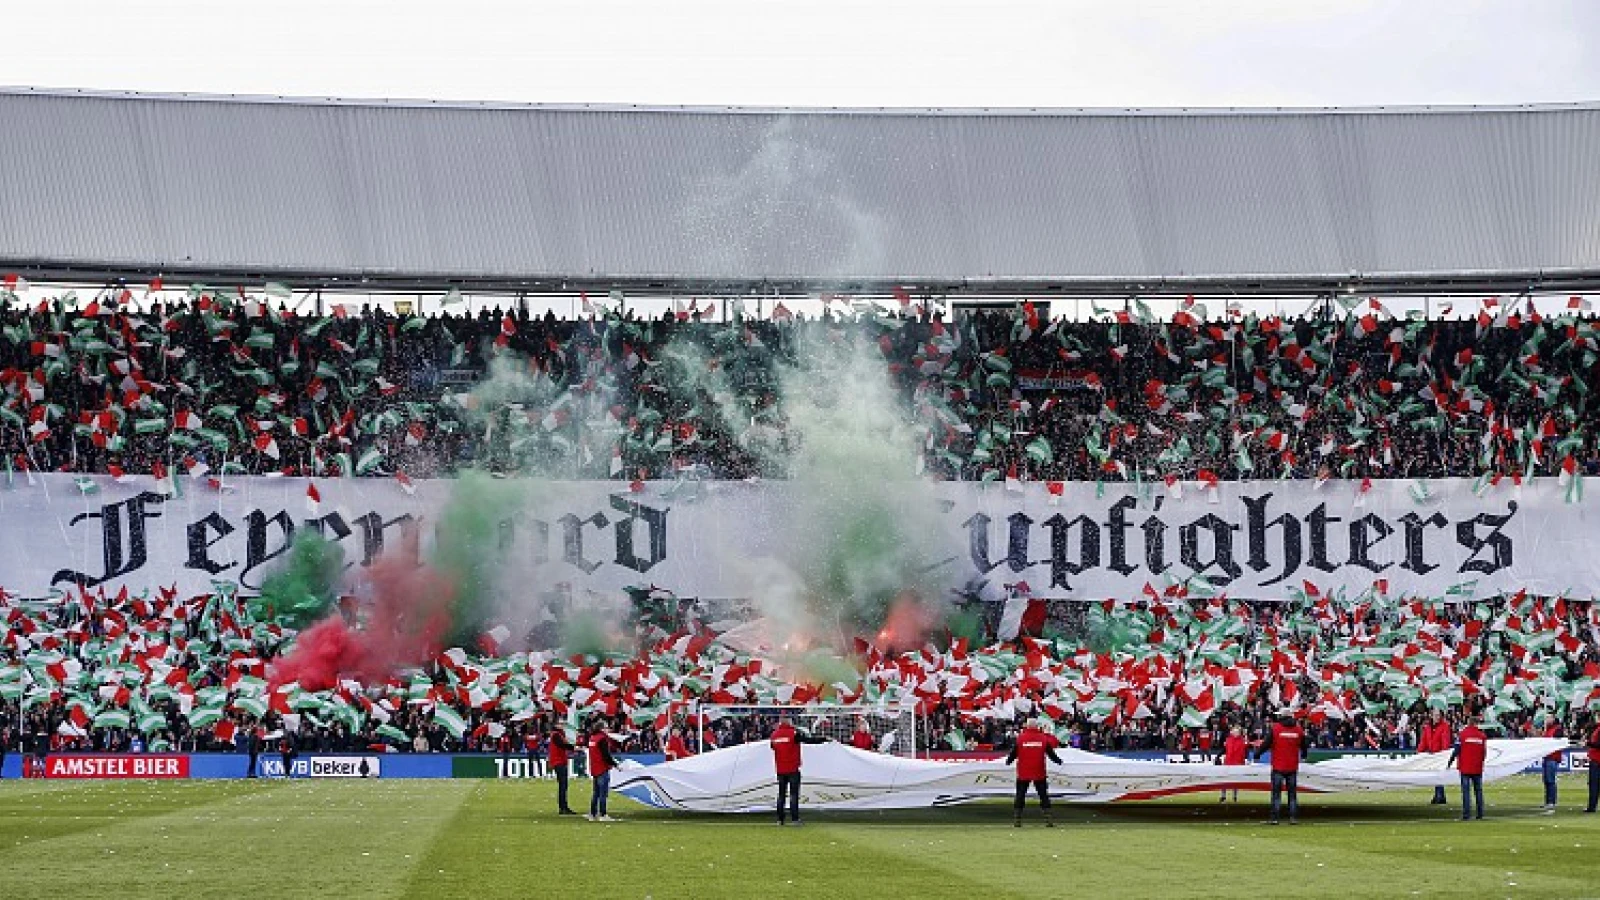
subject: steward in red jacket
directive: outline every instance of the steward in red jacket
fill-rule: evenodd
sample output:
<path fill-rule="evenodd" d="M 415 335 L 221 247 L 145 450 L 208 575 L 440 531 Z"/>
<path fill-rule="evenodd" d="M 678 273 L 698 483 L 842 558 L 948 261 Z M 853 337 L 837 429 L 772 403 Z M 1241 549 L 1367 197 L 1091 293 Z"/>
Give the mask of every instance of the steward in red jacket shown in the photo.
<path fill-rule="evenodd" d="M 588 820 L 610 822 L 616 820 L 608 815 L 608 797 L 610 781 L 610 772 L 618 765 L 614 753 L 614 742 L 605 730 L 602 722 L 596 721 L 592 726 L 587 742 L 587 761 L 592 791 Z"/>
<path fill-rule="evenodd" d="M 557 781 L 558 815 L 575 815 L 576 811 L 570 808 L 568 798 L 569 758 L 575 749 L 561 725 L 557 722 L 550 731 L 548 741 L 548 760 L 550 769 Z"/>
<path fill-rule="evenodd" d="M 1482 781 L 1487 752 L 1487 737 L 1478 727 L 1479 717 L 1475 715 L 1460 733 L 1458 742 L 1452 750 L 1447 766 L 1454 766 L 1458 769 L 1462 793 L 1462 821 L 1472 818 L 1472 800 L 1476 801 L 1476 819 L 1483 819 L 1483 798 Z"/>
<path fill-rule="evenodd" d="M 1016 787 L 1014 805 L 1014 827 L 1021 827 L 1021 819 L 1027 793 L 1030 786 L 1036 791 L 1048 827 L 1054 827 L 1048 790 L 1046 759 L 1059 765 L 1061 761 L 1054 750 L 1060 745 L 1053 735 L 1045 731 L 1041 720 L 1033 720 L 1020 732 L 1006 761 L 1008 765 L 1014 762 L 1016 766 Z"/>
<path fill-rule="evenodd" d="M 1300 762 L 1307 755 L 1309 747 L 1309 737 L 1290 713 L 1282 713 L 1279 722 L 1272 725 L 1269 739 L 1257 753 L 1257 762 L 1263 751 L 1271 749 L 1271 823 L 1277 825 L 1280 819 L 1280 794 L 1287 788 L 1290 825 L 1297 824 L 1298 807 L 1297 792 L 1297 779 Z"/>
<path fill-rule="evenodd" d="M 773 753 L 778 788 L 776 808 L 778 825 L 784 825 L 786 800 L 789 810 L 789 819 L 796 825 L 800 825 L 799 799 L 802 759 L 801 744 L 825 744 L 826 739 L 800 733 L 794 728 L 791 715 L 785 711 L 768 740 Z"/>

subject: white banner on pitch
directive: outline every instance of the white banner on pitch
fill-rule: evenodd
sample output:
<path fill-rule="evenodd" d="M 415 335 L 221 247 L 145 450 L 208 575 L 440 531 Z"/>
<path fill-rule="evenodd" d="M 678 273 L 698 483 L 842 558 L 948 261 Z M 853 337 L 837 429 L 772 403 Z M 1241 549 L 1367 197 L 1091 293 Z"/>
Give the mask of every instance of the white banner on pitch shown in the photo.
<path fill-rule="evenodd" d="M 1000 760 L 938 761 L 886 756 L 831 742 L 804 748 L 801 806 L 814 809 L 855 810 L 926 808 L 1014 795 L 1015 770 Z M 778 794 L 770 744 L 759 741 L 647 767 L 626 763 L 612 774 L 612 788 L 640 803 L 660 808 L 700 812 L 731 813 L 771 812 Z M 1061 764 L 1048 765 L 1049 792 L 1057 799 L 1073 802 L 1102 802 L 1149 799 L 1217 789 L 1270 790 L 1270 767 L 1261 764 L 1234 766 L 1131 760 L 1060 748 Z M 1348 757 L 1300 766 L 1299 788 L 1317 792 L 1393 790 L 1457 784 L 1459 773 L 1448 765 L 1448 751 L 1394 759 Z M 1489 782 L 1521 772 L 1529 763 L 1566 746 L 1565 739 L 1489 740 L 1483 776 Z"/>

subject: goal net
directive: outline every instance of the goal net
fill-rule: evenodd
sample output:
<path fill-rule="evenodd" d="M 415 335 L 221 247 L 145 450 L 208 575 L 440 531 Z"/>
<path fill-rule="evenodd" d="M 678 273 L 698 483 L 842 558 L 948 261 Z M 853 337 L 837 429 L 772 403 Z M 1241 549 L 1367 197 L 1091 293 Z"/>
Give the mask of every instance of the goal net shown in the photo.
<path fill-rule="evenodd" d="M 848 744 L 861 724 L 871 733 L 874 750 L 897 756 L 914 757 L 927 750 L 925 739 L 919 734 L 920 718 L 914 710 L 883 709 L 866 706 L 837 704 L 769 705 L 698 704 L 692 710 L 689 725 L 697 732 L 700 748 L 721 747 L 766 740 L 783 714 L 789 714 L 798 731 Z"/>

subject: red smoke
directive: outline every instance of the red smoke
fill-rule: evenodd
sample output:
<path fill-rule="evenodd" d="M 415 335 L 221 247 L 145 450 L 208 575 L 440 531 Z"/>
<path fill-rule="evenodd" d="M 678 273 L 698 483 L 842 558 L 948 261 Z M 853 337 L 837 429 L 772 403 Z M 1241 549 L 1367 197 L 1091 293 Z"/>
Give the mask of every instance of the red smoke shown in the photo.
<path fill-rule="evenodd" d="M 295 681 L 306 691 L 332 689 L 343 676 L 367 683 L 382 682 L 398 669 L 425 663 L 442 650 L 441 642 L 449 627 L 449 610 L 455 594 L 454 586 L 436 571 L 404 555 L 377 561 L 367 573 L 375 593 L 363 628 L 352 628 L 337 613 L 313 625 L 298 636 L 292 652 L 268 668 L 268 681 L 272 688 Z"/>
<path fill-rule="evenodd" d="M 913 591 L 901 591 L 891 605 L 883 625 L 873 642 L 881 651 L 895 653 L 920 649 L 926 641 L 931 630 L 939 621 L 935 611 L 923 603 Z"/>

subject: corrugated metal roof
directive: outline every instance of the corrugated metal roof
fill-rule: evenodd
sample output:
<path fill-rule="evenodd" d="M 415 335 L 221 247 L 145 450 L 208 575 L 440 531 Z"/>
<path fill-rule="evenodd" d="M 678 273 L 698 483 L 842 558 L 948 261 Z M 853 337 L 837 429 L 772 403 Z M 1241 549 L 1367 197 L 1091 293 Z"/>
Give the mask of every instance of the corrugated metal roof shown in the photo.
<path fill-rule="evenodd" d="M 532 107 L 485 104 L 381 103 L 14 91 L 0 94 L 0 262 L 14 268 L 327 275 L 382 280 L 702 282 L 993 284 L 1273 281 L 1600 272 L 1600 108 L 1586 105 L 1485 109 L 1117 111 L 873 111 Z"/>

